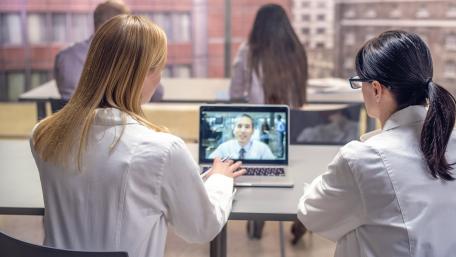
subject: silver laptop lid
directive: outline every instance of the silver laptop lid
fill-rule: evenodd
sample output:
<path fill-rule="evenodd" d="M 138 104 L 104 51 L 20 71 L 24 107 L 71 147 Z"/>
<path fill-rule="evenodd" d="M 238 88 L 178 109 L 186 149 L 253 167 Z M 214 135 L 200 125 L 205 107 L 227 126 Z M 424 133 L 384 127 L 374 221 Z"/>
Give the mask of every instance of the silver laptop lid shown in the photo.
<path fill-rule="evenodd" d="M 234 160 L 242 160 L 244 164 L 259 164 L 288 165 L 289 125 L 289 110 L 287 106 L 283 105 L 230 105 L 203 105 L 200 107 L 199 160 L 199 164 L 210 164 L 215 157 L 225 158 L 227 157 Z"/>

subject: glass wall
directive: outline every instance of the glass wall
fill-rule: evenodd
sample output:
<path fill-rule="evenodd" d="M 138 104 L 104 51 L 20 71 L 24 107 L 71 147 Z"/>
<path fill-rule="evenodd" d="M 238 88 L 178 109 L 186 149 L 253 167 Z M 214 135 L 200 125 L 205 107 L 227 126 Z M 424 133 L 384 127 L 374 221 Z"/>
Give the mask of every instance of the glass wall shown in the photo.
<path fill-rule="evenodd" d="M 310 78 L 336 77 L 345 78 L 354 73 L 354 54 L 365 41 L 385 30 L 401 29 L 418 33 L 427 43 L 431 49 L 434 58 L 435 80 L 456 92 L 456 78 L 454 70 L 456 59 L 456 4 L 453 0 L 441 1 L 422 0 L 398 1 L 365 0 L 361 1 L 346 0 L 342 1 L 330 0 L 278 0 L 272 1 L 281 4 L 287 11 L 297 34 L 308 53 Z M 229 75 L 231 64 L 241 43 L 246 40 L 254 20 L 256 12 L 260 6 L 271 1 L 261 0 L 227 0 L 221 1 L 199 0 L 182 0 L 178 1 L 162 0 L 124 0 L 133 13 L 147 16 L 162 27 L 168 36 L 168 65 L 162 76 L 188 78 L 197 77 L 220 78 Z M 17 99 L 17 93 L 32 89 L 39 83 L 53 78 L 53 66 L 55 55 L 61 50 L 76 42 L 88 39 L 93 32 L 93 9 L 102 0 L 76 0 L 69 2 L 61 0 L 49 1 L 34 1 L 42 6 L 27 5 L 24 1 L 9 0 L 7 5 L 0 5 L 0 92 L 2 101 Z"/>

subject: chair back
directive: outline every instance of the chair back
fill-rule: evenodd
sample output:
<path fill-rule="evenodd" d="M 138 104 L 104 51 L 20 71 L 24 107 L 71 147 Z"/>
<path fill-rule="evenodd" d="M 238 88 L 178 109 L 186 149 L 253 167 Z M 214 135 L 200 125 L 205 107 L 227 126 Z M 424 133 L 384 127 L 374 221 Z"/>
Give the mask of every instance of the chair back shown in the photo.
<path fill-rule="evenodd" d="M 325 104 L 321 104 L 321 109 L 315 108 L 311 108 L 310 110 L 302 109 L 296 109 L 290 110 L 290 144 L 335 145 L 342 145 L 354 140 L 359 139 L 361 129 L 360 128 L 360 119 L 362 104 L 346 104 L 340 105 L 336 108 L 328 108 Z"/>
<path fill-rule="evenodd" d="M 27 243 L 9 236 L 1 232 L 0 233 L 0 256 L 5 257 L 128 257 L 128 253 L 124 252 L 98 252 L 78 251 L 58 249 L 50 247 L 43 246 Z"/>
<path fill-rule="evenodd" d="M 68 102 L 70 100 L 62 99 L 55 99 L 51 98 L 50 101 L 51 109 L 52 113 L 55 113 L 62 109 Z"/>

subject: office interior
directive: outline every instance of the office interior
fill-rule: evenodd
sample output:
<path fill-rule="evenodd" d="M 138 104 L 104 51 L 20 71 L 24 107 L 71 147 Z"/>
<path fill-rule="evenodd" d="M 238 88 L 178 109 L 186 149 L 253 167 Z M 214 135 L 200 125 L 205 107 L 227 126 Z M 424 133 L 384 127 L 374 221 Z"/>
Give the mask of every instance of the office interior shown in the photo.
<path fill-rule="evenodd" d="M 355 74 L 354 60 L 356 52 L 365 41 L 386 30 L 401 29 L 417 33 L 428 44 L 433 56 L 435 80 L 454 94 L 456 93 L 456 2 L 452 0 L 443 1 L 423 0 L 363 0 L 223 0 L 123 0 L 134 14 L 146 16 L 163 28 L 168 38 L 168 57 L 161 81 L 165 92 L 161 101 L 144 104 L 143 111 L 149 121 L 167 127 L 169 131 L 183 139 L 190 149 L 196 149 L 199 139 L 199 106 L 203 104 L 235 104 L 228 98 L 233 62 L 240 45 L 247 40 L 257 9 L 270 2 L 279 4 L 285 9 L 297 35 L 307 52 L 308 68 L 307 102 L 301 109 L 292 111 L 290 121 L 290 156 L 299 151 L 322 151 L 328 155 L 314 165 L 308 180 L 324 171 L 339 147 L 369 131 L 379 128 L 378 122 L 368 117 L 364 108 L 361 91 L 351 89 L 347 79 Z M 28 145 L 32 129 L 38 121 L 55 112 L 60 99 L 53 73 L 55 56 L 61 50 L 79 41 L 89 38 L 93 31 L 93 10 L 102 0 L 2 0 L 0 8 L 0 182 L 4 186 L 0 190 L 0 231 L 27 242 L 42 244 L 44 235 L 40 206 L 31 206 L 26 204 L 42 202 L 42 196 L 21 194 L 26 199 L 15 199 L 10 190 L 40 192 L 38 175 Z M 295 244 L 290 243 L 293 237 L 290 232 L 293 222 L 291 218 L 278 219 L 272 218 L 266 223 L 261 239 L 251 239 L 246 232 L 246 220 L 239 209 L 239 218 L 228 221 L 226 229 L 226 256 L 311 256 L 318 257 L 333 256 L 336 244 L 309 231 Z M 189 256 L 225 256 L 212 253 L 210 244 L 190 244 L 179 238 L 171 228 L 167 240 L 165 257 Z M 343 114 L 349 129 L 342 138 L 324 134 L 318 139 L 309 129 L 320 131 L 334 113 Z M 248 194 L 264 194 L 263 190 L 242 189 L 241 197 Z M 33 210 L 25 215 L 18 214 L 23 206 Z M 21 169 L 21 176 L 9 177 L 17 169 Z M 293 122 L 293 117 L 308 121 L 303 123 Z M 306 129 L 310 136 L 301 136 Z"/>

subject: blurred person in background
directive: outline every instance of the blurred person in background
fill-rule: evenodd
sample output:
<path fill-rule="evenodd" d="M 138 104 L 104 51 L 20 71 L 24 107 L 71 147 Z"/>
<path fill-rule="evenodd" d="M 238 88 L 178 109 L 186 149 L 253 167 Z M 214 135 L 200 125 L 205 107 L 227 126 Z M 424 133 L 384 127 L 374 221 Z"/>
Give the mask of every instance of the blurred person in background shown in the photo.
<path fill-rule="evenodd" d="M 254 104 L 283 104 L 288 105 L 292 108 L 300 108 L 306 102 L 306 91 L 308 75 L 307 68 L 307 59 L 306 52 L 293 29 L 285 11 L 280 5 L 274 4 L 268 4 L 261 7 L 258 11 L 251 31 L 247 42 L 242 43 L 235 58 L 233 66 L 229 92 L 231 101 L 239 100 Z"/>
<path fill-rule="evenodd" d="M 72 96 L 80 79 L 82 71 L 93 36 L 91 36 L 87 39 L 76 43 L 71 46 L 60 51 L 56 56 L 54 64 L 54 74 L 57 87 L 60 95 L 62 99 L 67 100 Z M 114 16 L 124 14 L 129 14 L 129 8 L 120 0 L 109 0 L 99 4 L 96 8 L 93 15 L 94 23 L 94 31 L 96 31 L 101 25 Z M 160 101 L 163 96 L 163 88 L 160 84 L 159 86 L 154 94 L 151 98 L 151 101 Z"/>
<path fill-rule="evenodd" d="M 304 48 L 297 36 L 283 7 L 276 4 L 265 4 L 258 10 L 247 42 L 242 43 L 235 58 L 233 66 L 229 92 L 231 101 L 237 101 L 255 104 L 284 104 L 294 108 L 301 108 L 306 100 L 306 93 L 308 74 L 307 56 Z M 260 221 L 249 221 L 247 227 L 250 238 L 261 238 L 264 222 Z M 296 243 L 305 232 L 305 228 L 299 223 L 295 223 L 292 231 L 295 237 L 291 242 Z"/>
<path fill-rule="evenodd" d="M 126 251 L 132 257 L 164 257 L 168 224 L 172 225 L 177 235 L 190 242 L 205 243 L 211 241 L 225 225 L 231 211 L 233 192 L 233 179 L 245 173 L 245 169 L 240 169 L 241 162 L 214 160 L 213 167 L 204 182 L 200 176 L 200 169 L 184 142 L 161 127 L 148 122 L 140 106 L 149 100 L 158 86 L 167 56 L 167 40 L 163 30 L 146 18 L 132 15 L 119 15 L 104 23 L 94 34 L 78 87 L 68 103 L 58 112 L 46 118 L 35 126 L 31 140 L 31 149 L 40 174 L 46 212 L 44 217 L 45 245 L 59 248 L 90 251 Z"/>

